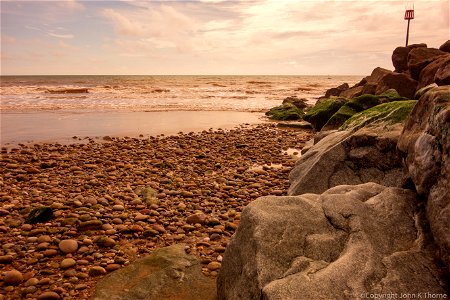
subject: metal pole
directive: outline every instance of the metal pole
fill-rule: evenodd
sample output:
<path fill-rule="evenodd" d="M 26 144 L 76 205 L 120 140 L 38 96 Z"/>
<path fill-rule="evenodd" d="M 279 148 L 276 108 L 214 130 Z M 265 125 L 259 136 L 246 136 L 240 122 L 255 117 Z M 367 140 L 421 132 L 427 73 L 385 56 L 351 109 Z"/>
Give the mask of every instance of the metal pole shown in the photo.
<path fill-rule="evenodd" d="M 408 19 L 407 30 L 406 40 L 406 44 L 405 48 L 406 47 L 408 46 L 409 34 L 410 20 L 411 19 Z"/>

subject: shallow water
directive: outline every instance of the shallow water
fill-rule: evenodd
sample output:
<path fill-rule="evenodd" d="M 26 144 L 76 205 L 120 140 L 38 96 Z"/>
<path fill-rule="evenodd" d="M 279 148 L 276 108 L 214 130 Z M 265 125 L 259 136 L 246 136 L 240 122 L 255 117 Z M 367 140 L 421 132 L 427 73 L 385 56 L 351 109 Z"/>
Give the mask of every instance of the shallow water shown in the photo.
<path fill-rule="evenodd" d="M 191 110 L 223 110 L 246 111 L 262 111 L 280 104 L 283 99 L 289 96 L 296 96 L 300 98 L 305 98 L 312 104 L 328 89 L 346 82 L 351 84 L 359 81 L 360 77 L 350 76 L 1 76 L 1 102 L 0 109 L 5 110 L 99 110 L 106 109 L 138 111 Z M 87 89 L 89 93 L 53 93 L 62 90 L 70 91 L 74 89 Z"/>
<path fill-rule="evenodd" d="M 122 111 L 86 112 L 82 111 L 74 112 L 58 112 L 1 112 L 1 145 L 34 142 L 60 142 L 64 143 L 76 141 L 80 138 L 89 137 L 93 138 L 106 136 L 117 137 L 129 136 L 135 137 L 141 134 L 145 137 L 154 135 L 163 134 L 169 135 L 181 132 L 187 133 L 191 131 L 195 132 L 215 128 L 229 129 L 242 124 L 254 124 L 264 122 L 264 118 L 262 113 L 227 111 L 181 111 L 159 112 L 130 112 Z"/>
<path fill-rule="evenodd" d="M 1 76 L 0 96 L 1 128 L 0 140 L 2 145 L 30 141 L 57 141 L 70 140 L 70 136 L 125 136 L 152 135 L 205 130 L 211 128 L 230 128 L 240 124 L 261 122 L 262 113 L 270 108 L 281 104 L 284 98 L 291 96 L 307 99 L 311 105 L 329 89 L 345 82 L 352 84 L 359 81 L 359 76 Z M 255 115 L 249 112 L 260 112 Z"/>

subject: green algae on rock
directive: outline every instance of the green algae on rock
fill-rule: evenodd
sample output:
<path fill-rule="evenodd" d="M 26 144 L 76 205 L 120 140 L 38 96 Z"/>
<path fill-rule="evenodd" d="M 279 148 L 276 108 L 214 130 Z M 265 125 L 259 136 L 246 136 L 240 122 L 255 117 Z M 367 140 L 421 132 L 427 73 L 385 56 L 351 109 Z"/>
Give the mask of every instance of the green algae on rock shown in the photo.
<path fill-rule="evenodd" d="M 326 124 L 330 117 L 335 113 L 345 104 L 346 100 L 341 98 L 329 98 L 316 103 L 316 105 L 307 111 L 303 118 L 304 120 L 309 122 L 312 124 L 316 131 L 320 131 L 322 127 Z"/>
<path fill-rule="evenodd" d="M 277 120 L 301 120 L 304 114 L 303 110 L 299 108 L 295 105 L 291 103 L 286 103 L 279 106 L 272 108 L 264 114 L 270 118 L 270 119 Z"/>
<path fill-rule="evenodd" d="M 368 126 L 370 124 L 377 124 L 384 123 L 387 125 L 391 125 L 397 123 L 401 123 L 406 120 L 409 115 L 417 102 L 416 100 L 407 100 L 403 101 L 393 101 L 395 102 L 384 103 L 358 113 L 354 115 L 345 122 L 339 129 L 346 130 L 356 130 L 362 127 Z"/>
<path fill-rule="evenodd" d="M 341 107 L 326 123 L 323 128 L 327 130 L 339 128 L 345 121 L 357 113 L 378 105 L 383 103 L 402 100 L 409 100 L 406 98 L 400 96 L 396 90 L 392 89 L 379 95 L 365 94 L 354 98 L 350 100 Z"/>

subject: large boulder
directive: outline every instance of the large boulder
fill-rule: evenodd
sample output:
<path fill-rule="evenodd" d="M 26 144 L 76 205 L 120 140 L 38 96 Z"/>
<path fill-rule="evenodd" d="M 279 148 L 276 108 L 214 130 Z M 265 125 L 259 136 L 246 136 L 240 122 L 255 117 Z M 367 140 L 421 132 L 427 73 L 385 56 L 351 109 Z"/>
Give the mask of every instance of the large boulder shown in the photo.
<path fill-rule="evenodd" d="M 304 120 L 312 124 L 316 131 L 320 131 L 321 129 L 327 122 L 332 115 L 338 111 L 341 106 L 345 104 L 346 100 L 341 98 L 331 98 L 327 99 L 322 99 L 316 103 L 314 107 L 310 108 L 303 117 Z"/>
<path fill-rule="evenodd" d="M 415 48 L 421 47 L 425 47 L 426 49 L 427 45 L 425 44 L 413 44 L 406 47 L 398 47 L 393 51 L 392 58 L 392 62 L 395 69 L 395 72 L 399 72 L 400 73 L 408 70 L 407 61 L 408 55 L 411 50 Z"/>
<path fill-rule="evenodd" d="M 450 40 L 447 40 L 446 42 L 439 47 L 439 50 L 450 53 Z"/>
<path fill-rule="evenodd" d="M 427 199 L 426 209 L 428 219 L 435 241 L 439 245 L 442 258 L 450 271 L 450 150 L 450 86 L 441 86 L 430 90 L 421 97 L 405 124 L 404 129 L 398 143 L 398 147 L 405 159 L 405 164 L 414 183 L 418 194 Z"/>
<path fill-rule="evenodd" d="M 408 190 L 383 186 L 373 183 L 354 186 L 345 185 L 332 188 L 321 195 L 313 194 L 279 197 L 270 196 L 256 199 L 243 210 L 239 227 L 228 245 L 217 282 L 218 299 L 278 299 L 282 300 L 297 299 L 354 299 L 369 298 L 373 295 L 409 293 L 416 294 L 427 292 L 431 294 L 446 294 L 440 267 L 434 264 L 429 236 L 423 223 L 423 213 L 418 209 L 415 192 Z"/>
<path fill-rule="evenodd" d="M 401 132 L 401 125 L 392 130 L 379 135 L 379 129 L 362 129 L 353 134 L 349 131 L 339 131 L 331 133 L 321 140 L 302 155 L 289 175 L 290 187 L 287 195 L 298 195 L 306 193 L 321 193 L 332 187 L 344 184 L 359 184 L 367 182 L 375 182 L 390 186 L 402 186 L 405 180 L 400 159 L 396 150 L 397 140 Z"/>
<path fill-rule="evenodd" d="M 402 129 L 402 123 L 407 117 L 417 101 L 397 101 L 379 105 L 355 115 L 345 123 L 345 130 L 327 132 L 321 136 L 309 150 L 301 156 L 290 173 L 289 178 L 291 184 L 287 195 L 299 195 L 305 193 L 321 193 L 330 188 L 342 184 L 358 184 L 368 182 L 374 182 L 389 186 L 402 186 L 407 178 L 403 171 L 401 160 L 396 149 L 397 141 Z"/>
<path fill-rule="evenodd" d="M 364 86 L 355 86 L 343 91 L 340 93 L 340 97 L 347 98 L 349 99 L 352 98 L 362 95 L 364 88 Z"/>
<path fill-rule="evenodd" d="M 286 103 L 279 106 L 271 108 L 270 110 L 265 113 L 265 115 L 274 120 L 301 120 L 304 115 L 304 114 L 303 110 L 299 108 L 295 105 L 291 103 Z"/>
<path fill-rule="evenodd" d="M 128 266 L 113 272 L 101 279 L 98 283 L 92 299 L 97 300 L 153 300 L 166 299 L 179 300 L 215 299 L 216 289 L 215 280 L 204 276 L 201 271 L 201 265 L 196 257 L 185 253 L 185 244 L 176 244 L 168 247 L 159 249 L 150 255 L 141 259 L 137 260 Z"/>
<path fill-rule="evenodd" d="M 410 114 L 417 102 L 414 100 L 405 100 L 403 101 L 397 101 L 385 103 L 375 106 L 354 115 L 343 124 L 339 129 L 355 131 L 363 127 L 377 127 L 381 128 L 381 132 L 386 131 L 387 127 L 392 125 L 404 122 Z"/>
<path fill-rule="evenodd" d="M 295 96 L 289 96 L 291 97 L 287 97 L 283 100 L 282 104 L 291 104 L 302 110 L 308 107 L 307 99 L 302 98 L 298 98 Z"/>
<path fill-rule="evenodd" d="M 440 56 L 448 53 L 434 48 L 428 48 L 418 47 L 420 48 L 415 48 L 410 51 L 408 55 L 408 69 L 413 79 L 418 80 L 420 75 L 420 72 L 429 64 Z"/>
<path fill-rule="evenodd" d="M 439 57 L 425 67 L 421 72 L 419 78 L 417 89 L 420 89 L 435 82 L 439 85 L 446 85 L 450 84 L 450 54 L 446 54 L 448 55 L 443 55 Z"/>
<path fill-rule="evenodd" d="M 380 67 L 376 67 L 372 72 L 371 75 L 365 78 L 366 80 L 366 81 L 365 85 L 370 84 L 378 84 L 383 77 L 389 74 L 392 74 L 392 71 Z"/>
<path fill-rule="evenodd" d="M 435 83 L 441 86 L 442 85 L 450 85 L 450 59 L 448 59 L 443 63 L 442 63 L 440 67 L 437 69 L 434 80 Z"/>
<path fill-rule="evenodd" d="M 358 97 L 352 99 L 347 102 L 329 119 L 322 129 L 323 130 L 327 130 L 336 129 L 340 127 L 344 122 L 355 114 L 359 112 L 363 111 L 380 104 L 395 101 L 406 100 L 406 98 L 400 96 L 396 91 L 396 90 L 391 89 L 380 95 L 365 94 Z"/>
<path fill-rule="evenodd" d="M 404 73 L 391 73 L 386 75 L 382 77 L 377 86 L 375 94 L 381 94 L 385 92 L 390 89 L 394 89 L 398 92 L 400 96 L 405 97 L 409 99 L 413 99 L 417 86 L 417 81 L 411 78 L 408 74 Z"/>
<path fill-rule="evenodd" d="M 328 89 L 325 94 L 324 98 L 329 98 L 333 96 L 338 96 L 344 91 L 348 89 L 349 89 L 349 87 L 348 83 L 344 83 L 334 88 Z"/>

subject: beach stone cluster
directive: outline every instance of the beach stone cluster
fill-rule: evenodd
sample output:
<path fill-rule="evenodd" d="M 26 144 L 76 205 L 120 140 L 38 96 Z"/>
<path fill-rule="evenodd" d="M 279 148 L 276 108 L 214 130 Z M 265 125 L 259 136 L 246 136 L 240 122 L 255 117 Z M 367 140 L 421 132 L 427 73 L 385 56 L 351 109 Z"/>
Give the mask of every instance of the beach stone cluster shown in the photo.
<path fill-rule="evenodd" d="M 232 130 L 210 130 L 197 133 L 182 133 L 172 136 L 157 136 L 149 138 L 116 138 L 106 137 L 100 140 L 88 139 L 69 145 L 53 143 L 19 145 L 2 149 L 0 165 L 0 299 L 86 299 L 90 297 L 96 282 L 106 274 L 122 268 L 160 248 L 181 243 L 186 244 L 185 252 L 199 258 L 201 273 L 212 278 L 217 276 L 228 241 L 238 227 L 242 209 L 257 197 L 271 195 L 285 195 L 289 185 L 288 174 L 295 162 L 294 157 L 285 153 L 288 148 L 300 149 L 311 136 L 311 131 L 283 129 L 270 123 L 256 126 L 244 125 Z"/>

